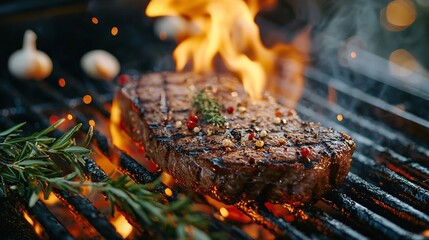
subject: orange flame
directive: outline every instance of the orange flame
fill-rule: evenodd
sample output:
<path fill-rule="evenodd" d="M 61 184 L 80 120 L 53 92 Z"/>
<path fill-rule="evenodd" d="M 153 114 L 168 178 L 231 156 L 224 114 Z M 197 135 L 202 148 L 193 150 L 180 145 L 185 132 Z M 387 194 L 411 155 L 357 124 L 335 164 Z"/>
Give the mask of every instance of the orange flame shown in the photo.
<path fill-rule="evenodd" d="M 44 196 L 43 193 L 39 193 L 39 199 L 40 199 L 47 205 L 54 205 L 60 202 L 60 200 L 54 195 L 56 194 L 51 193 L 46 200 L 45 198 L 44 200 Z"/>
<path fill-rule="evenodd" d="M 43 237 L 43 228 L 40 223 L 33 221 L 33 219 L 29 216 L 27 212 L 24 211 L 23 213 L 24 217 L 27 221 L 31 225 L 33 226 L 36 233 L 39 237 Z"/>
<path fill-rule="evenodd" d="M 125 217 L 121 214 L 122 215 L 118 215 L 112 222 L 112 223 L 117 231 L 124 239 L 128 237 L 131 233 L 133 229 L 132 225 L 127 221 Z"/>
<path fill-rule="evenodd" d="M 170 15 L 183 17 L 198 27 L 198 31 L 182 41 L 174 51 L 173 55 L 176 61 L 176 67 L 178 71 L 184 70 L 188 63 L 192 63 L 193 71 L 199 73 L 213 72 L 213 62 L 216 57 L 220 56 L 228 69 L 237 75 L 242 81 L 247 93 L 254 99 L 261 99 L 268 84 L 268 79 L 275 73 L 279 63 L 293 55 L 294 48 L 289 45 L 278 45 L 270 49 L 266 48 L 260 39 L 258 27 L 254 19 L 261 6 L 258 0 L 245 1 L 241 0 L 201 0 L 197 1 L 179 0 L 152 0 L 146 10 L 146 14 L 151 17 L 156 17 Z M 302 63 L 301 58 L 297 62 Z"/>

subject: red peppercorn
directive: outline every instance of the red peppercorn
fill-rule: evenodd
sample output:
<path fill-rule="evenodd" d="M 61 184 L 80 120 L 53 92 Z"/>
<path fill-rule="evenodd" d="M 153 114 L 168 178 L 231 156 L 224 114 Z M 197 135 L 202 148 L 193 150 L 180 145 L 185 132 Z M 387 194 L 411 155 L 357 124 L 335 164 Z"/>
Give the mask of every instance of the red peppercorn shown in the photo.
<path fill-rule="evenodd" d="M 195 114 L 191 114 L 189 117 L 189 121 L 194 121 L 192 122 L 198 123 L 199 119 L 198 118 Z"/>
<path fill-rule="evenodd" d="M 187 121 L 186 125 L 189 130 L 191 130 L 195 128 L 197 124 L 197 123 L 191 120 L 190 120 L 188 121 Z"/>
<path fill-rule="evenodd" d="M 235 109 L 231 106 L 229 106 L 230 107 L 227 107 L 226 111 L 228 112 L 226 113 L 232 114 L 234 110 Z"/>
<path fill-rule="evenodd" d="M 279 109 L 276 109 L 275 112 L 275 116 L 280 118 L 281 117 L 285 116 L 284 115 Z"/>
<path fill-rule="evenodd" d="M 249 140 L 253 140 L 255 135 L 254 132 L 251 132 L 249 135 Z"/>
<path fill-rule="evenodd" d="M 310 150 L 306 147 L 302 147 L 301 150 L 301 155 L 305 158 L 307 158 L 310 154 Z"/>

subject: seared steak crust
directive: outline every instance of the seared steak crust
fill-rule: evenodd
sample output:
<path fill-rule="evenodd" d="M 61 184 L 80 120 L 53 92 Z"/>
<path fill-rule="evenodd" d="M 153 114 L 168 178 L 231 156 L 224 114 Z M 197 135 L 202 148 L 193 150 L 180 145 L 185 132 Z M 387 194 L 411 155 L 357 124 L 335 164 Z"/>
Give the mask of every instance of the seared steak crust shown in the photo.
<path fill-rule="evenodd" d="M 345 134 L 321 126 L 317 123 L 301 121 L 294 110 L 288 109 L 270 99 L 262 101 L 249 100 L 240 82 L 232 77 L 202 76 L 191 73 L 155 73 L 142 76 L 140 80 L 128 83 L 117 96 L 125 129 L 133 139 L 143 145 L 149 157 L 159 164 L 160 168 L 173 176 L 179 184 L 228 203 L 234 203 L 241 200 L 254 199 L 265 201 L 288 203 L 295 205 L 313 202 L 321 197 L 326 192 L 340 185 L 349 171 L 351 160 L 355 145 L 352 139 Z M 197 133 L 187 129 L 186 123 L 190 114 L 196 110 L 192 108 L 192 93 L 203 88 L 210 97 L 217 100 L 224 108 L 234 107 L 233 113 L 221 112 L 227 119 L 227 127 L 217 127 L 200 120 L 197 126 L 202 130 Z M 264 147 L 256 146 L 257 139 L 264 142 Z M 303 147 L 309 149 L 309 155 L 302 152 Z M 225 144 L 224 138 L 231 141 Z M 181 128 L 177 122 L 182 121 Z"/>

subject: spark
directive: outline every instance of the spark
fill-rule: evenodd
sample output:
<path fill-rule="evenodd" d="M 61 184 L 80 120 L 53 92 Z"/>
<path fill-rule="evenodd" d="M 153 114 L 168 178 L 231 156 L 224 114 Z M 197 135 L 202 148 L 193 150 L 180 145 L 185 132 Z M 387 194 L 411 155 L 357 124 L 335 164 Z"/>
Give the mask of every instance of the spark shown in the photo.
<path fill-rule="evenodd" d="M 116 36 L 118 34 L 119 30 L 117 27 L 113 27 L 112 26 L 111 31 L 112 36 Z"/>
<path fill-rule="evenodd" d="M 58 85 L 62 88 L 65 87 L 66 83 L 65 79 L 64 78 L 60 78 L 58 81 Z"/>
<path fill-rule="evenodd" d="M 82 98 L 82 99 L 85 104 L 90 104 L 92 101 L 92 96 L 88 94 L 86 95 Z"/>
<path fill-rule="evenodd" d="M 91 20 L 92 23 L 96 25 L 100 22 L 99 21 L 98 18 L 94 17 L 92 17 Z"/>

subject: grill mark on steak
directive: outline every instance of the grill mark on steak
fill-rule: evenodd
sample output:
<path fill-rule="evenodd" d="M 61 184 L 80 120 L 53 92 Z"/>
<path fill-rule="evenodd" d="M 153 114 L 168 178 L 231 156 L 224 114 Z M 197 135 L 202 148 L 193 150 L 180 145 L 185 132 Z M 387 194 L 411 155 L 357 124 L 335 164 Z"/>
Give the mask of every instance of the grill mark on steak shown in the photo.
<path fill-rule="evenodd" d="M 160 104 L 160 109 L 162 113 L 163 113 L 165 118 L 168 118 L 169 107 L 168 106 L 168 102 L 166 90 L 167 87 L 166 74 L 162 74 L 162 90 Z"/>
<path fill-rule="evenodd" d="M 171 174 L 181 186 L 188 187 L 227 203 L 233 203 L 244 200 L 259 199 L 274 202 L 286 202 L 293 205 L 300 205 L 317 200 L 327 191 L 339 185 L 344 179 L 350 167 L 352 154 L 355 147 L 351 138 L 346 135 L 312 122 L 302 122 L 293 110 L 285 108 L 273 101 L 264 101 L 254 104 L 247 98 L 241 85 L 236 79 L 229 77 L 204 77 L 187 73 L 164 73 L 144 75 L 140 81 L 129 83 L 117 94 L 125 129 L 135 141 L 142 142 L 147 152 L 159 165 L 161 169 Z M 207 93 L 219 101 L 224 109 L 228 106 L 233 106 L 235 110 L 233 114 L 222 112 L 229 124 L 229 129 L 215 127 L 206 123 L 202 120 L 197 124 L 202 130 L 196 134 L 184 126 L 178 130 L 175 126 L 175 121 L 181 121 L 185 124 L 192 110 L 189 86 L 198 89 L 211 89 Z M 251 132 L 255 132 L 255 139 L 262 139 L 265 143 L 263 148 L 256 147 L 254 140 L 248 140 Z M 284 115 L 284 123 L 278 124 L 274 122 L 274 112 L 280 110 Z M 309 147 L 311 154 L 307 157 L 303 157 L 299 149 L 304 146 Z M 225 147 L 221 141 L 226 138 L 233 142 L 233 146 Z M 237 107 L 245 105 L 248 111 L 242 114 Z M 268 136 L 261 136 L 262 129 L 267 130 Z M 233 91 L 237 93 L 238 97 L 230 95 Z M 207 134 L 210 129 L 211 135 Z"/>

